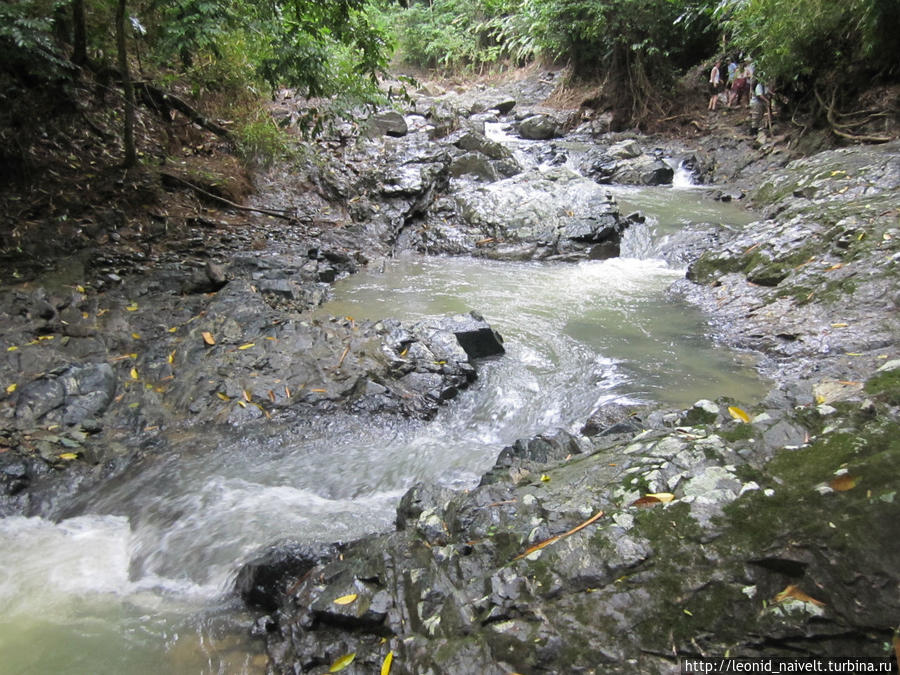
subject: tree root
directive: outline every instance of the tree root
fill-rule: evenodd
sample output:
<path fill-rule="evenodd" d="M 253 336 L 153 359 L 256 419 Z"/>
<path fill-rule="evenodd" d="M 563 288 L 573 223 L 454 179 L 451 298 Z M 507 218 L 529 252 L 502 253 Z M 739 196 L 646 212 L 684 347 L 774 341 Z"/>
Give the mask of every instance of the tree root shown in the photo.
<path fill-rule="evenodd" d="M 826 114 L 826 119 L 832 132 L 839 137 L 858 142 L 875 143 L 884 143 L 894 140 L 889 136 L 883 136 L 853 133 L 852 129 L 858 128 L 870 122 L 874 117 L 885 116 L 884 112 L 865 111 L 843 114 L 836 111 L 836 101 L 837 89 L 833 90 L 830 102 L 826 103 L 818 90 L 814 89 L 815 97 Z M 844 117 L 857 116 L 863 114 L 868 115 L 865 119 L 852 122 L 839 122 L 837 117 Z"/>

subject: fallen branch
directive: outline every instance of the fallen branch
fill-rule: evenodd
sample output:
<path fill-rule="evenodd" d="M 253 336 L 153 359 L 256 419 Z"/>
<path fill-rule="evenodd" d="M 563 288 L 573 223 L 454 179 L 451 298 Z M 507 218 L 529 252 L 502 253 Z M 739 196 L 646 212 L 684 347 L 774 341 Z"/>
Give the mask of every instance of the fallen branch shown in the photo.
<path fill-rule="evenodd" d="M 547 546 L 571 535 L 586 527 L 596 521 L 604 515 L 604 511 L 599 511 L 585 521 L 568 531 L 558 535 L 553 536 L 538 543 L 528 548 L 523 552 L 514 558 L 513 561 L 519 560 Z"/>
<path fill-rule="evenodd" d="M 165 112 L 172 108 L 182 113 L 195 124 L 227 140 L 232 140 L 229 130 L 209 120 L 182 99 L 174 95 L 146 82 L 136 83 L 140 89 L 142 97 L 149 105 Z"/>
<path fill-rule="evenodd" d="M 182 178 L 171 173 L 165 173 L 166 177 L 170 178 L 179 182 L 192 189 L 203 196 L 210 198 L 223 203 L 234 209 L 247 212 L 252 212 L 287 220 L 292 222 L 296 219 L 285 211 L 279 211 L 250 207 L 237 204 L 225 198 L 207 191 L 196 185 Z"/>

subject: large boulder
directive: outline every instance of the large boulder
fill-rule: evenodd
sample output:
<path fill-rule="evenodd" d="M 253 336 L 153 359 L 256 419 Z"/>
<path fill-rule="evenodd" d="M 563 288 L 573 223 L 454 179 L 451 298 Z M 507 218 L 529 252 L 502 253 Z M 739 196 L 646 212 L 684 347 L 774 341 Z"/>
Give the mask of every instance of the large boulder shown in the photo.
<path fill-rule="evenodd" d="M 560 135 L 560 124 L 552 117 L 545 114 L 537 114 L 526 118 L 518 124 L 518 133 L 522 138 L 534 140 L 548 140 Z"/>

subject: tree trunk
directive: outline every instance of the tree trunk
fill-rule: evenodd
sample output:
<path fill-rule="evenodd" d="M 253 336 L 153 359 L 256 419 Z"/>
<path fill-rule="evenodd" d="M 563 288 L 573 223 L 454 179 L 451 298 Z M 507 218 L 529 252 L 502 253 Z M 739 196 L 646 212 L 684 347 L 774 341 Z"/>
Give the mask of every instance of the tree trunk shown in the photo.
<path fill-rule="evenodd" d="M 134 91 L 129 72 L 127 56 L 125 27 L 126 9 L 126 0 L 118 0 L 116 15 L 116 37 L 118 56 L 118 64 L 122 79 L 125 100 L 124 105 L 124 132 L 123 136 L 125 156 L 124 161 L 124 168 L 132 168 L 136 163 L 136 154 L 134 136 L 134 124 L 135 112 Z"/>
<path fill-rule="evenodd" d="M 73 55 L 72 60 L 74 64 L 80 67 L 87 63 L 86 40 L 86 32 L 84 6 L 84 0 L 73 0 Z"/>

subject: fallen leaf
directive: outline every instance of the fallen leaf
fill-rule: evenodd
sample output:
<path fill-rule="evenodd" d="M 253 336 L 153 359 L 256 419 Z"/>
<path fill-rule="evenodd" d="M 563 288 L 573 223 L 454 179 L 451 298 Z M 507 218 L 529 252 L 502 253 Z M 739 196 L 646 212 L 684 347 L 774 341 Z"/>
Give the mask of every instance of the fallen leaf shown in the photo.
<path fill-rule="evenodd" d="M 829 482 L 829 486 L 836 492 L 841 492 L 848 491 L 856 487 L 859 481 L 859 477 L 847 474 L 836 477 Z"/>
<path fill-rule="evenodd" d="M 348 605 L 352 603 L 357 599 L 358 595 L 356 593 L 352 593 L 336 598 L 333 602 L 338 605 Z"/>
<path fill-rule="evenodd" d="M 237 403 L 240 407 L 245 408 L 246 408 L 246 403 L 242 400 L 237 400 Z"/>
<path fill-rule="evenodd" d="M 169 333 L 173 333 L 177 332 L 178 328 L 177 326 L 167 329 Z"/>
<path fill-rule="evenodd" d="M 139 307 L 137 303 L 136 302 L 132 302 L 131 304 L 125 307 L 126 310 L 132 312 L 137 311 Z"/>
<path fill-rule="evenodd" d="M 10 352 L 18 350 L 18 347 L 16 346 L 11 346 L 7 348 L 7 351 Z"/>
<path fill-rule="evenodd" d="M 216 394 L 218 398 L 219 398 L 224 401 L 229 401 L 231 400 L 229 396 L 224 393 L 220 392 L 217 392 Z"/>
<path fill-rule="evenodd" d="M 356 654 L 354 652 L 345 655 L 337 659 L 330 667 L 328 673 L 334 673 L 343 670 L 351 664 L 355 658 Z"/>
<path fill-rule="evenodd" d="M 391 668 L 393 660 L 393 651 L 389 651 L 385 657 L 381 666 L 380 675 L 389 675 Z"/>
<path fill-rule="evenodd" d="M 85 293 L 86 291 L 83 285 L 76 285 L 75 290 L 80 293 Z"/>
<path fill-rule="evenodd" d="M 245 401 L 250 402 L 252 401 L 252 397 L 249 391 L 245 389 L 241 391 L 243 392 L 242 393 Z"/>
<path fill-rule="evenodd" d="M 177 350 L 173 350 L 168 354 L 167 359 L 167 363 L 172 364 L 174 363 L 174 358 Z"/>
<path fill-rule="evenodd" d="M 533 553 L 553 543 L 569 536 L 583 529 L 597 520 L 604 515 L 604 511 L 599 511 L 585 521 L 568 531 L 558 535 L 553 536 L 530 547 L 513 559 L 515 561 L 524 558 Z"/>
<path fill-rule="evenodd" d="M 140 334 L 136 332 L 132 332 L 131 335 L 131 336 L 134 340 L 138 340 L 142 338 L 141 337 Z"/>
<path fill-rule="evenodd" d="M 653 506 L 657 504 L 663 503 L 663 501 L 656 496 L 652 495 L 646 495 L 637 499 L 631 503 L 631 506 L 644 507 L 648 507 Z"/>
<path fill-rule="evenodd" d="M 728 407 L 728 411 L 732 418 L 742 421 L 744 423 L 750 423 L 750 417 L 745 411 L 738 407 L 734 406 Z"/>
<path fill-rule="evenodd" d="M 252 343 L 247 343 L 242 345 L 238 347 L 238 350 L 244 350 L 249 349 L 255 346 L 255 343 L 250 342 Z"/>
<path fill-rule="evenodd" d="M 56 337 L 52 335 L 43 335 L 36 338 L 40 341 L 48 341 L 52 340 Z"/>
<path fill-rule="evenodd" d="M 779 603 L 791 598 L 804 602 L 808 602 L 818 607 L 824 607 L 826 604 L 812 597 L 800 590 L 798 586 L 791 584 L 775 596 L 774 601 Z"/>
<path fill-rule="evenodd" d="M 139 379 L 139 375 L 137 370 L 135 369 L 137 368 L 132 368 L 130 371 L 130 376 L 132 380 L 137 380 Z"/>
<path fill-rule="evenodd" d="M 828 271 L 832 271 L 840 269 L 843 267 L 843 263 L 838 263 L 834 265 L 833 265 L 825 270 L 826 272 Z"/>
<path fill-rule="evenodd" d="M 66 452 L 68 453 L 63 453 L 58 456 L 61 459 L 71 461 L 69 460 L 74 460 L 78 457 L 77 453 L 76 453 Z"/>
<path fill-rule="evenodd" d="M 671 493 L 664 492 L 662 493 L 648 493 L 645 497 L 652 497 L 657 499 L 663 503 L 668 503 L 676 499 L 675 495 Z"/>
<path fill-rule="evenodd" d="M 272 390 L 268 390 L 268 397 L 273 404 L 276 400 L 276 396 Z"/>
<path fill-rule="evenodd" d="M 17 387 L 17 383 L 9 384 L 6 388 L 6 392 L 7 394 L 11 394 L 15 391 Z"/>
<path fill-rule="evenodd" d="M 548 482 L 552 479 L 546 474 L 542 474 L 540 478 L 541 482 Z"/>
<path fill-rule="evenodd" d="M 204 341 L 207 345 L 212 346 L 216 344 L 214 336 L 209 331 L 205 331 L 201 333 L 201 334 Z"/>
<path fill-rule="evenodd" d="M 832 322 L 831 327 L 838 328 L 842 328 L 847 327 L 850 325 L 848 323 L 842 322 L 836 322 L 838 323 L 833 323 Z"/>

